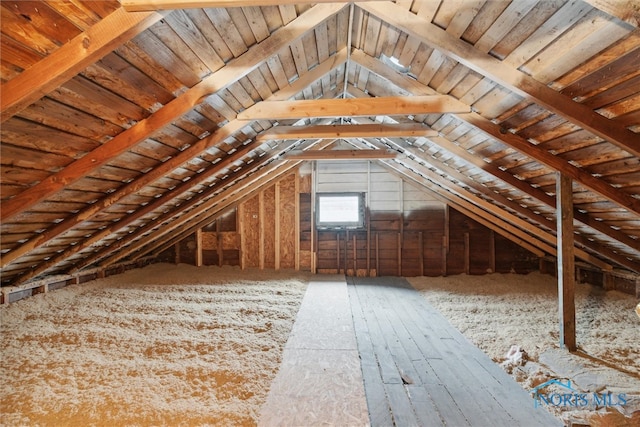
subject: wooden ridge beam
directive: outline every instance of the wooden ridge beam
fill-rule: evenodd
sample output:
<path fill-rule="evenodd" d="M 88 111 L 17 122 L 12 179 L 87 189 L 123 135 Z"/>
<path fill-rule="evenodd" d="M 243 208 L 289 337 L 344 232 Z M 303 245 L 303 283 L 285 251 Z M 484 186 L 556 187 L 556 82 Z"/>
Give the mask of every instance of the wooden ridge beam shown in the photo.
<path fill-rule="evenodd" d="M 41 246 L 80 223 L 89 220 L 103 210 L 116 203 L 123 198 L 138 191 L 197 156 L 206 150 L 222 141 L 229 136 L 234 134 L 250 124 L 242 121 L 233 120 L 208 137 L 198 141 L 174 157 L 168 160 L 126 185 L 107 195 L 101 199 L 41 233 L 34 236 L 19 246 L 0 256 L 0 269 L 20 257 Z M 343 49 L 285 88 L 272 95 L 271 99 L 287 99 L 306 88 L 309 84 L 322 78 L 337 65 L 346 61 L 346 50 Z"/>
<path fill-rule="evenodd" d="M 433 48 L 437 49 L 456 61 L 522 96 L 531 100 L 552 112 L 610 142 L 633 155 L 640 157 L 640 135 L 632 132 L 622 125 L 599 114 L 589 107 L 574 101 L 524 73 L 477 49 L 428 21 L 391 2 L 360 3 L 359 7 Z"/>
<path fill-rule="evenodd" d="M 238 114 L 237 119 L 242 120 L 275 120 L 332 117 L 351 117 L 389 115 L 387 116 L 439 113 L 467 113 L 471 111 L 470 107 L 450 96 L 433 95 L 431 96 L 413 96 L 381 97 L 361 99 L 328 99 L 261 102 Z"/>
<path fill-rule="evenodd" d="M 291 5 L 309 3 L 324 3 L 335 2 L 335 0 L 121 0 L 120 2 L 123 8 L 130 12 L 160 10 L 182 9 L 197 8 L 221 8 L 240 7 L 263 6 L 272 6 Z M 358 0 L 361 1 L 384 1 L 382 0 Z"/>
<path fill-rule="evenodd" d="M 185 92 L 148 117 L 72 163 L 60 171 L 49 176 L 11 199 L 4 201 L 0 209 L 0 216 L 6 221 L 93 171 L 137 144 L 159 129 L 168 124 L 191 109 L 205 97 L 221 90 L 245 76 L 282 48 L 288 46 L 294 39 L 298 39 L 328 17 L 338 12 L 345 6 L 341 4 L 321 4 L 312 8 L 282 28 L 276 31 L 263 42 L 253 46 L 245 53 Z"/>
<path fill-rule="evenodd" d="M 399 154 L 398 152 L 391 150 L 376 149 L 360 150 L 332 150 L 327 149 L 323 150 L 295 150 L 286 154 L 284 158 L 286 160 L 327 160 L 331 161 L 370 160 L 391 159 L 396 158 Z"/>
<path fill-rule="evenodd" d="M 454 114 L 455 117 L 483 131 L 483 132 L 539 162 L 557 171 L 561 171 L 586 187 L 625 209 L 640 214 L 640 200 L 633 197 L 585 171 L 574 166 L 560 157 L 556 156 L 541 148 L 533 145 L 523 138 L 515 134 L 503 132 L 500 127 L 477 113 Z M 414 80 L 400 74 L 376 59 L 359 50 L 355 50 L 351 54 L 350 58 L 362 66 L 389 80 L 397 86 L 417 95 L 434 94 L 434 90 Z"/>
<path fill-rule="evenodd" d="M 257 138 L 258 141 L 281 140 L 290 139 L 288 140 L 309 139 L 337 139 L 358 138 L 381 137 L 425 137 L 436 136 L 439 134 L 427 126 L 420 123 L 386 124 L 382 123 L 372 123 L 368 124 L 344 124 L 322 125 L 300 126 L 277 126 L 260 133 Z"/>
<path fill-rule="evenodd" d="M 119 8 L 59 48 L 30 67 L 14 78 L 3 84 L 0 91 L 1 104 L 2 106 L 0 124 L 58 87 L 80 72 L 92 63 L 103 57 L 125 42 L 131 39 L 163 18 L 165 14 L 159 13 L 128 13 Z"/>

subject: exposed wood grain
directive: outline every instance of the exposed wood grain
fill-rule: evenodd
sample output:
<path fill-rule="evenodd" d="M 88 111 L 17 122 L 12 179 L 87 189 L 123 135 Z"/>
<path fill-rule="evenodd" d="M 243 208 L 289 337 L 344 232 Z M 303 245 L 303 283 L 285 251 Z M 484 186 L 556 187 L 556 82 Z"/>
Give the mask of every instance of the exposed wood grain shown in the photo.
<path fill-rule="evenodd" d="M 582 184 L 616 203 L 625 209 L 631 208 L 635 213 L 640 213 L 640 204 L 637 200 L 587 172 L 572 165 L 563 159 L 529 143 L 518 135 L 502 132 L 500 126 L 494 124 L 478 114 L 474 113 L 455 115 L 460 119 L 504 143 L 517 149 L 541 163 L 567 174 Z M 399 76 L 379 61 L 374 60 L 360 51 L 354 51 L 351 56 L 352 59 L 384 76 L 397 85 L 417 95 L 433 94 L 430 88 L 404 76 Z"/>
<path fill-rule="evenodd" d="M 334 0 L 240 0 L 120 0 L 124 9 L 131 12 L 195 8 L 227 8 L 240 7 L 263 6 L 280 6 L 310 3 L 316 4 L 319 3 L 334 2 Z M 363 0 L 366 1 L 382 1 L 380 0 Z"/>
<path fill-rule="evenodd" d="M 640 26 L 640 5 L 633 0 L 583 0 L 591 5 L 636 27 Z"/>
<path fill-rule="evenodd" d="M 576 339 L 575 289 L 575 278 L 573 212 L 573 187 L 571 178 L 557 172 L 556 194 L 557 200 L 557 212 L 556 216 L 557 226 L 557 245 L 558 249 L 557 260 L 558 297 L 560 318 L 559 337 L 561 347 L 566 348 L 570 351 L 577 350 Z"/>
<path fill-rule="evenodd" d="M 486 221 L 503 224 L 501 229 L 509 231 L 512 234 L 518 236 L 522 239 L 519 244 L 524 247 L 527 239 L 531 240 L 531 236 L 536 236 L 541 242 L 537 245 L 546 252 L 555 255 L 557 251 L 555 246 L 556 240 L 555 236 L 547 232 L 538 229 L 510 214 L 493 205 L 484 201 L 471 193 L 456 187 L 450 182 L 429 170 L 414 164 L 407 159 L 401 161 L 410 164 L 412 169 L 419 170 L 421 175 L 428 178 L 431 182 L 436 183 L 442 187 L 447 189 L 449 192 L 439 196 L 439 200 L 443 197 L 450 203 L 454 202 L 459 204 L 468 206 L 465 210 L 467 215 L 475 210 Z M 605 270 L 611 270 L 612 266 L 594 257 L 587 252 L 578 248 L 574 248 L 576 256 Z M 493 215 L 487 216 L 476 209 L 480 206 L 488 212 L 493 212 Z M 402 170 L 385 162 L 385 164 L 402 173 Z M 530 235 L 522 234 L 525 229 Z M 499 221 L 498 218 L 504 218 L 505 222 Z M 494 227 L 484 224 L 493 229 Z M 420 180 L 417 182 L 425 182 Z"/>
<path fill-rule="evenodd" d="M 382 97 L 362 99 L 331 99 L 271 102 L 260 102 L 253 107 L 238 114 L 238 120 L 277 119 L 291 119 L 317 117 L 324 118 L 347 116 L 406 115 L 450 112 L 455 113 L 470 112 L 470 107 L 450 97 L 433 95 L 433 96 L 391 97 Z"/>
<path fill-rule="evenodd" d="M 345 6 L 339 5 L 319 5 L 314 8 L 314 13 L 308 13 L 295 20 L 281 31 L 278 31 L 264 43 L 249 50 L 247 54 L 236 60 L 231 66 L 225 67 L 202 81 L 146 119 L 133 126 L 70 165 L 63 170 L 47 178 L 6 202 L 2 204 L 1 216 L 6 220 L 73 182 L 139 142 L 157 129 L 166 125 L 177 117 L 192 108 L 205 96 L 223 89 L 256 68 L 264 61 L 290 42 L 292 38 L 299 37 L 326 17 L 335 13 Z"/>
<path fill-rule="evenodd" d="M 551 111 L 615 144 L 636 156 L 640 156 L 640 136 L 605 118 L 587 107 L 577 103 L 521 72 L 484 53 L 480 52 L 459 39 L 453 37 L 445 31 L 435 25 L 427 23 L 422 19 L 392 4 L 386 3 L 366 3 L 361 5 L 362 8 L 411 34 L 434 47 L 444 52 L 452 58 L 479 73 L 487 76 L 498 83 L 508 88 L 521 96 L 528 97 Z"/>
<path fill-rule="evenodd" d="M 1 93 L 2 101 L 1 121 L 3 122 L 35 101 L 48 93 L 93 62 L 163 18 L 163 14 L 155 13 L 142 13 L 130 14 L 119 8 L 109 16 L 58 49 L 50 55 L 38 62 L 38 66 L 30 68 L 9 82 L 3 84 Z"/>
<path fill-rule="evenodd" d="M 393 159 L 397 157 L 399 153 L 389 150 L 309 150 L 305 151 L 295 150 L 289 152 L 285 157 L 286 160 L 366 160 L 389 159 Z"/>
<path fill-rule="evenodd" d="M 521 423 L 535 425 L 558 425 L 562 423 L 548 413 L 537 411 L 530 403 L 531 397 L 514 381 L 481 351 L 474 347 L 414 290 L 404 279 L 386 278 L 353 278 L 348 281 L 349 293 L 369 410 L 371 426 L 391 425 L 458 426 Z M 402 381 L 385 381 L 384 373 L 386 369 L 396 373 Z"/>

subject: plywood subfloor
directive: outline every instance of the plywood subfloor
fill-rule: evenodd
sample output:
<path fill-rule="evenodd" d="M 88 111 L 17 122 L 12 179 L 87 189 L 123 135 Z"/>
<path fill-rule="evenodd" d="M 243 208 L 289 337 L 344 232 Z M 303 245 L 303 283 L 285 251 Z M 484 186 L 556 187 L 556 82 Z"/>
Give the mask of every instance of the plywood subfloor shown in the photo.
<path fill-rule="evenodd" d="M 272 385 L 266 402 L 262 409 L 259 426 L 360 426 L 369 424 L 357 345 L 355 337 L 347 287 L 344 276 L 319 276 L 310 282 L 306 292 L 289 339 L 286 344 L 280 369 Z"/>
<path fill-rule="evenodd" d="M 348 289 L 357 339 L 368 406 L 371 426 L 515 426 L 560 426 L 563 424 L 542 408 L 535 408 L 533 399 L 509 376 L 485 354 L 474 346 L 402 278 L 350 278 Z"/>

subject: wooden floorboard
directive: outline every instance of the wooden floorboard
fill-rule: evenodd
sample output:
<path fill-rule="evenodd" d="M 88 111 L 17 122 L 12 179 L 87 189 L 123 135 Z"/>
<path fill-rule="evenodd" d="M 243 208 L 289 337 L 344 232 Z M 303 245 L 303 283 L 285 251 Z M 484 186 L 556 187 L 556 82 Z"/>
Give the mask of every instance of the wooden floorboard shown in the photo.
<path fill-rule="evenodd" d="M 519 385 L 484 353 L 474 346 L 441 315 L 403 278 L 381 277 L 377 278 L 348 278 L 348 289 L 358 349 L 360 353 L 364 385 L 371 426 L 437 426 L 441 425 L 468 426 L 551 426 L 563 424 L 542 408 L 535 408 L 533 400 Z"/>

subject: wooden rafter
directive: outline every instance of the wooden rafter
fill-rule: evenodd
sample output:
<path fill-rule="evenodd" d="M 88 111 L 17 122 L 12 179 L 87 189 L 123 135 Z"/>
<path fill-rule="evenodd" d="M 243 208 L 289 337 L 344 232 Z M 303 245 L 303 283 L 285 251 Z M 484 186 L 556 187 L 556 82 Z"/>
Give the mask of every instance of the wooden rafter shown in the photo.
<path fill-rule="evenodd" d="M 249 177 L 216 195 L 202 203 L 198 201 L 190 201 L 174 210 L 165 214 L 143 227 L 134 235 L 128 236 L 121 240 L 110 250 L 104 250 L 96 254 L 83 263 L 77 266 L 76 270 L 89 265 L 100 259 L 108 258 L 99 263 L 103 266 L 110 265 L 150 243 L 150 242 L 139 237 L 155 229 L 154 234 L 150 239 L 160 242 L 163 236 L 171 235 L 174 230 L 180 229 L 188 222 L 210 217 L 210 211 L 225 208 L 229 205 L 224 202 L 230 202 L 235 194 L 237 199 L 245 196 L 248 189 L 254 190 L 266 182 L 270 182 L 277 178 L 280 174 L 298 165 L 294 162 L 283 164 L 279 163 L 262 168 Z M 188 212 L 188 215 L 182 215 L 175 219 L 178 214 Z M 278 152 L 269 157 L 281 154 Z M 329 144 L 326 140 L 323 144 Z M 166 226 L 160 226 L 166 222 Z M 122 247 L 123 251 L 117 251 Z M 262 162 L 267 161 L 263 158 Z"/>
<path fill-rule="evenodd" d="M 637 28 L 640 24 L 640 4 L 635 0 L 583 0 L 592 6 L 624 21 L 632 25 Z"/>
<path fill-rule="evenodd" d="M 430 157 L 428 160 L 430 164 L 441 170 L 450 177 L 464 184 L 473 189 L 487 198 L 491 199 L 511 210 L 549 230 L 556 231 L 556 222 L 542 215 L 536 214 L 532 210 L 493 191 L 437 159 Z M 578 235 L 574 237 L 575 242 L 602 257 L 617 263 L 633 271 L 640 272 L 640 263 L 635 261 L 630 260 L 626 257 L 605 247 L 595 244 L 585 237 Z M 386 141 L 391 145 L 397 147 L 398 150 L 414 156 L 417 158 L 423 158 L 422 154 L 414 147 L 403 141 L 394 139 Z"/>
<path fill-rule="evenodd" d="M 245 192 L 236 192 L 232 189 L 226 190 L 234 194 L 229 196 L 225 191 L 226 197 L 221 197 L 222 202 L 216 204 L 206 211 L 207 215 L 201 218 L 190 218 L 181 225 L 179 233 L 166 235 L 161 238 L 150 242 L 143 248 L 138 253 L 135 258 L 142 258 L 152 252 L 159 254 L 166 249 L 190 235 L 196 230 L 210 224 L 230 209 L 254 197 L 261 192 L 267 187 L 271 185 L 284 174 L 289 173 L 299 166 L 301 162 L 297 162 L 286 165 L 276 171 L 274 167 L 268 166 L 259 171 L 260 175 L 259 179 L 252 182 L 251 187 Z"/>
<path fill-rule="evenodd" d="M 456 195 L 474 206 L 474 210 L 478 213 L 484 210 L 484 214 L 490 214 L 485 218 L 494 221 L 505 221 L 509 223 L 509 229 L 512 234 L 519 235 L 524 238 L 533 236 L 542 243 L 539 247 L 552 255 L 557 255 L 555 235 L 551 234 L 540 229 L 534 225 L 510 213 L 498 206 L 488 202 L 460 187 L 436 173 L 428 169 L 411 159 L 406 158 L 397 162 L 407 165 L 407 169 L 420 171 L 421 175 L 445 189 L 450 193 Z M 606 271 L 612 270 L 612 266 L 593 256 L 581 249 L 575 247 L 574 251 L 577 257 L 598 267 Z"/>
<path fill-rule="evenodd" d="M 218 173 L 224 170 L 235 162 L 241 159 L 256 147 L 258 143 L 254 142 L 243 146 L 232 154 L 225 157 L 197 175 L 166 192 L 162 196 L 155 198 L 152 202 L 129 214 L 120 220 L 99 231 L 76 244 L 69 247 L 65 250 L 35 267 L 30 269 L 28 273 L 19 277 L 18 282 L 23 282 L 39 275 L 53 268 L 71 256 L 95 245 L 132 223 L 142 219 L 147 215 L 158 210 L 165 205 L 170 204 L 173 200 L 196 186 L 204 183 Z M 242 173 L 248 173 L 248 170 L 242 170 Z M 112 248 L 109 245 L 107 249 Z"/>
<path fill-rule="evenodd" d="M 281 140 L 294 140 L 311 138 L 316 139 L 335 139 L 358 138 L 381 137 L 410 137 L 415 138 L 423 136 L 424 137 L 435 136 L 439 134 L 427 126 L 419 123 L 390 124 L 374 123 L 367 124 L 323 125 L 299 126 L 280 126 L 274 127 L 259 134 L 257 138 L 258 141 Z"/>
<path fill-rule="evenodd" d="M 341 4 L 321 4 L 314 7 L 284 27 L 276 31 L 267 39 L 258 45 L 253 46 L 243 55 L 191 88 L 156 112 L 97 148 L 58 172 L 48 177 L 2 204 L 0 216 L 6 221 L 100 167 L 116 156 L 137 144 L 152 133 L 166 125 L 192 108 L 204 97 L 223 89 L 249 73 L 281 49 L 313 28 L 325 19 L 340 11 L 345 6 Z"/>
<path fill-rule="evenodd" d="M 381 97 L 362 99 L 326 99 L 291 101 L 263 101 L 238 114 L 238 120 L 275 120 L 332 117 L 353 117 L 386 115 L 390 116 L 399 115 L 425 114 L 436 113 L 463 113 L 471 111 L 469 106 L 449 96 L 433 95 L 435 96 L 415 96 Z"/>
<path fill-rule="evenodd" d="M 200 8 L 221 8 L 240 7 L 263 6 L 272 6 L 291 5 L 309 3 L 320 3 L 335 2 L 335 0 L 120 0 L 121 4 L 124 9 L 131 12 L 140 11 L 165 10 L 177 9 Z M 361 1 L 383 1 L 381 0 L 358 0 Z"/>
<path fill-rule="evenodd" d="M 640 200 L 639 200 L 581 169 L 574 166 L 565 160 L 531 144 L 523 138 L 515 134 L 506 133 L 498 126 L 476 112 L 462 114 L 454 114 L 455 117 L 481 130 L 493 138 L 521 152 L 531 158 L 555 170 L 560 171 L 583 185 L 622 207 L 640 214 Z M 383 63 L 359 50 L 352 52 L 350 58 L 362 66 L 386 78 L 398 86 L 419 96 L 436 93 L 434 90 L 414 80 L 395 72 Z"/>
<path fill-rule="evenodd" d="M 522 72 L 503 63 L 491 55 L 482 52 L 430 22 L 391 2 L 375 2 L 360 4 L 361 8 L 434 48 L 471 69 L 524 97 L 528 98 L 552 112 L 612 143 L 632 154 L 640 157 L 640 135 L 630 131 L 623 126 L 597 113 L 587 106 L 578 103 Z"/>
<path fill-rule="evenodd" d="M 127 13 L 121 7 L 50 54 L 14 78 L 3 84 L 0 91 L 1 103 L 1 122 L 5 121 L 31 104 L 55 89 L 91 64 L 109 53 L 122 44 L 162 19 L 165 15 L 158 13 Z"/>
<path fill-rule="evenodd" d="M 160 164 L 155 168 L 126 185 L 111 193 L 75 214 L 37 235 L 0 257 L 0 267 L 4 268 L 4 266 L 35 249 L 41 246 L 80 223 L 89 220 L 103 210 L 116 203 L 123 198 L 134 193 L 186 163 L 206 150 L 239 131 L 248 124 L 242 121 L 233 120 L 218 130 L 212 135 L 195 143 L 174 157 Z M 344 63 L 347 57 L 345 48 L 343 49 L 285 88 L 272 95 L 271 99 L 287 99 L 302 90 L 313 82 L 323 77 L 337 65 Z"/>
<path fill-rule="evenodd" d="M 416 172 L 408 169 L 404 166 L 394 162 L 381 162 L 387 169 L 402 179 L 411 181 L 417 184 L 436 199 L 443 203 L 451 206 L 506 238 L 533 253 L 539 257 L 543 257 L 546 251 L 540 248 L 551 249 L 549 246 L 528 235 L 521 235 L 513 234 L 519 230 L 499 219 L 489 218 L 485 213 L 479 212 L 474 208 L 472 204 L 454 195 L 450 195 L 444 196 L 440 188 L 436 186 L 430 181 Z"/>

